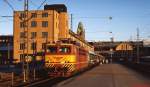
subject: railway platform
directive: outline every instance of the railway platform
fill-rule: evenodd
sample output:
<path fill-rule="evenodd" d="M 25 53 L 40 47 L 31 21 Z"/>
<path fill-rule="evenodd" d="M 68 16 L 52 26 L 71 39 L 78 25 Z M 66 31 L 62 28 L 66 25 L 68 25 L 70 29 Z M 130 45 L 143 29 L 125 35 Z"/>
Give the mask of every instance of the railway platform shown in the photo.
<path fill-rule="evenodd" d="M 150 87 L 150 78 L 143 75 L 137 72 L 122 65 L 118 64 L 103 64 L 105 65 L 101 65 L 94 68 L 93 69 L 86 72 L 81 75 L 80 75 L 70 78 L 55 85 L 53 86 L 56 87 Z"/>

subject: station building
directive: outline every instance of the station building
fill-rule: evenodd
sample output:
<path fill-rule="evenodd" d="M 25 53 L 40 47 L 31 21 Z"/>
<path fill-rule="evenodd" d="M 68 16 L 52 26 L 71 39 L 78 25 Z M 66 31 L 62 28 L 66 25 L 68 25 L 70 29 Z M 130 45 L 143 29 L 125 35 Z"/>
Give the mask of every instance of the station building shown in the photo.
<path fill-rule="evenodd" d="M 9 64 L 13 62 L 13 36 L 11 35 L 0 35 L 0 65 Z"/>
<path fill-rule="evenodd" d="M 132 61 L 136 62 L 137 60 L 137 45 L 139 45 L 139 57 L 141 57 L 147 54 L 145 54 L 146 52 L 146 50 L 144 50 L 143 41 L 138 42 L 134 41 L 99 41 L 97 42 L 89 42 L 90 44 L 94 46 L 94 51 L 99 54 L 104 56 L 104 57 L 110 61 L 111 61 L 111 60 L 115 62 L 122 61 Z"/>

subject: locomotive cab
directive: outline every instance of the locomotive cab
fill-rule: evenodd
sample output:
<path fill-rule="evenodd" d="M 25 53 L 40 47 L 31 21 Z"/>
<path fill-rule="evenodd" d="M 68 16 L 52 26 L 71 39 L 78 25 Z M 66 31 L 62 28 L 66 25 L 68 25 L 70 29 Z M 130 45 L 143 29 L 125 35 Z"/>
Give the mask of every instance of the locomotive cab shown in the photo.
<path fill-rule="evenodd" d="M 73 67 L 75 67 L 74 64 L 76 62 L 76 58 L 74 54 L 73 47 L 73 45 L 71 44 L 63 44 L 59 45 L 55 44 L 49 44 L 51 45 L 47 45 L 47 51 L 45 57 L 46 57 L 45 60 L 45 65 L 49 71 L 50 74 L 48 75 L 55 76 L 63 76 L 61 77 L 68 76 L 65 74 L 67 74 L 74 71 L 75 68 Z"/>
<path fill-rule="evenodd" d="M 88 56 L 88 51 L 82 47 L 78 46 L 78 45 L 66 43 L 62 43 L 58 44 L 48 44 L 47 47 L 47 51 L 45 57 L 45 66 L 48 71 L 49 75 L 52 76 L 57 77 L 55 76 L 60 77 L 68 77 L 78 72 L 82 71 L 88 67 L 88 62 L 89 64 L 88 59 L 89 61 Z"/>

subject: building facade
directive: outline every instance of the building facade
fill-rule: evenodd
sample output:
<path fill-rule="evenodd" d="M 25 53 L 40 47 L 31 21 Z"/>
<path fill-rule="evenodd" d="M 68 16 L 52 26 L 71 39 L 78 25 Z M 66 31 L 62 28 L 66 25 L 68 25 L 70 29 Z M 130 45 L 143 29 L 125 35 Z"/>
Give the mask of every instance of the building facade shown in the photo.
<path fill-rule="evenodd" d="M 13 62 L 13 36 L 11 35 L 1 35 L 0 38 L 0 65 L 3 64 L 1 65 L 5 64 L 9 64 Z"/>
<path fill-rule="evenodd" d="M 94 50 L 92 46 L 86 41 L 78 35 L 70 30 L 69 29 L 69 25 L 68 20 L 69 20 L 67 12 L 67 8 L 65 5 L 61 4 L 56 4 L 52 5 L 46 5 L 44 6 L 44 10 L 32 10 L 28 11 L 28 15 L 23 11 L 15 11 L 14 14 L 14 54 L 14 59 L 16 60 L 15 62 L 17 63 L 21 61 L 28 55 L 30 58 L 27 59 L 33 59 L 30 57 L 36 56 L 37 59 L 41 59 L 41 56 L 38 56 L 38 53 L 43 53 L 46 49 L 46 44 L 51 43 L 55 43 L 58 41 L 67 39 L 69 41 L 74 41 L 78 43 L 82 46 L 88 50 Z"/>
<path fill-rule="evenodd" d="M 103 55 L 104 57 L 110 61 L 116 61 L 114 62 L 121 61 L 135 61 L 136 63 L 137 59 L 137 45 L 139 45 L 139 55 L 140 57 L 144 55 L 142 50 L 143 48 L 143 42 L 141 41 L 137 43 L 135 40 L 135 42 L 131 41 L 127 42 L 128 41 L 118 41 L 114 42 L 110 41 L 111 42 L 107 41 L 105 42 L 89 42 L 90 44 L 94 46 L 94 51 L 99 54 Z"/>
<path fill-rule="evenodd" d="M 59 38 L 66 38 L 69 32 L 68 25 L 68 20 L 67 9 L 65 5 L 45 5 L 44 10 L 40 10 L 28 11 L 28 15 L 24 14 L 24 11 L 15 11 L 14 14 L 14 59 L 16 59 L 16 62 L 20 62 L 23 57 L 25 57 L 26 53 L 28 53 L 28 55 L 33 55 L 34 53 L 34 51 L 39 52 L 44 50 L 45 48 L 45 44 L 47 43 L 54 42 L 58 41 Z M 27 25 L 25 25 L 23 18 L 27 19 Z"/>

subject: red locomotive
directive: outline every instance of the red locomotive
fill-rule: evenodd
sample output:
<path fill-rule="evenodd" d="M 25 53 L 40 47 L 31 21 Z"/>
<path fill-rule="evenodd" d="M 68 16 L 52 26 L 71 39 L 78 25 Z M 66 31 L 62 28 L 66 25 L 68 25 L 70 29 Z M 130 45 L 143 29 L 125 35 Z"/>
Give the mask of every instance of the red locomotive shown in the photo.
<path fill-rule="evenodd" d="M 68 77 L 76 73 L 86 69 L 90 66 L 94 64 L 99 63 L 101 58 L 100 57 L 100 56 L 95 55 L 88 52 L 88 50 L 86 50 L 82 47 L 78 46 L 74 44 L 62 43 L 58 44 L 48 44 L 47 47 L 47 52 L 45 56 L 45 65 L 49 75 L 55 77 Z"/>

